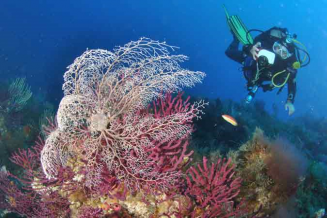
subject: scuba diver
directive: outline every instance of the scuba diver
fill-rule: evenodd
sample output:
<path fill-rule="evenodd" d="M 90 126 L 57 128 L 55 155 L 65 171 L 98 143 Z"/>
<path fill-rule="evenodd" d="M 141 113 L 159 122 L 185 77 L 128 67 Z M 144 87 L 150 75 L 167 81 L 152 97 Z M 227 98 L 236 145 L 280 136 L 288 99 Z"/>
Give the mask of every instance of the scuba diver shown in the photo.
<path fill-rule="evenodd" d="M 300 42 L 296 40 L 297 35 L 291 35 L 286 28 L 273 27 L 265 31 L 254 29 L 248 31 L 240 19 L 237 15 L 229 16 L 229 15 L 225 7 L 224 7 L 228 24 L 231 30 L 234 39 L 227 49 L 225 53 L 229 58 L 243 65 L 243 72 L 244 76 L 247 81 L 247 86 L 248 94 L 245 101 L 246 103 L 250 103 L 254 97 L 258 89 L 261 88 L 264 92 L 279 88 L 277 94 L 279 94 L 287 83 L 288 93 L 285 108 L 288 111 L 289 115 L 293 114 L 295 110 L 294 103 L 296 92 L 296 82 L 297 70 L 300 68 L 308 65 L 310 61 L 309 55 L 305 48 Z M 260 34 L 253 39 L 250 33 L 254 31 L 260 32 Z M 299 52 L 303 52 L 305 56 L 302 60 Z M 239 50 L 240 41 L 243 45 L 242 50 Z M 295 44 L 301 45 L 301 48 Z"/>

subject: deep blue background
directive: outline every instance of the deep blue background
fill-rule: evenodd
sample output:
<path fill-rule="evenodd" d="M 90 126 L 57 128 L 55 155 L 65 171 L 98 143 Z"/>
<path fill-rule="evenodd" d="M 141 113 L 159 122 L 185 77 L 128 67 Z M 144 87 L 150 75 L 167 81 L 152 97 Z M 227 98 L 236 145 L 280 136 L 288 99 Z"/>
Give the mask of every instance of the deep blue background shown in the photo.
<path fill-rule="evenodd" d="M 287 27 L 289 31 L 298 35 L 298 39 L 306 45 L 311 55 L 312 62 L 308 67 L 300 70 L 298 74 L 298 92 L 295 104 L 297 110 L 296 114 L 309 113 L 316 116 L 326 116 L 327 66 L 326 62 L 327 40 L 327 0 L 310 1 L 306 0 L 266 1 L 259 0 L 245 1 L 230 0 L 226 1 L 210 0 L 80 0 L 26 0 L 22 1 L 14 0 L 0 0 L 0 78 L 14 78 L 20 76 L 26 76 L 33 89 L 34 94 L 41 99 L 45 97 L 44 93 L 55 102 L 59 101 L 62 96 L 61 84 L 66 67 L 87 48 L 102 48 L 110 50 L 116 45 L 122 45 L 143 36 L 158 40 L 165 40 L 168 44 L 180 47 L 179 53 L 187 55 L 190 59 L 184 66 L 193 70 L 198 70 L 206 72 L 207 76 L 203 83 L 191 90 L 192 94 L 213 98 L 219 97 L 224 99 L 229 98 L 240 102 L 246 95 L 244 78 L 238 69 L 240 66 L 227 58 L 223 53 L 232 39 L 226 23 L 224 12 L 221 6 L 224 2 L 230 13 L 239 15 L 248 28 L 256 28 L 265 30 L 273 26 Z M 266 100 L 268 110 L 273 102 L 282 108 L 286 95 L 286 89 L 278 96 L 273 93 L 259 93 L 256 98 Z"/>

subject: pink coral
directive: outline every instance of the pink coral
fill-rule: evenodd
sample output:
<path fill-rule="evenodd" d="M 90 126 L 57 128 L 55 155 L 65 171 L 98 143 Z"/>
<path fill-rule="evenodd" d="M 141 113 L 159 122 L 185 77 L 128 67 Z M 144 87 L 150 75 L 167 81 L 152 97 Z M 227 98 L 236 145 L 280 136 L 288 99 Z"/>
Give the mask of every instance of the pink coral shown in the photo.
<path fill-rule="evenodd" d="M 8 172 L 4 171 L 0 171 L 0 208 L 29 217 L 41 217 L 39 218 L 66 216 L 70 213 L 68 201 L 60 196 L 58 192 L 50 190 L 50 188 L 58 185 L 63 178 L 56 180 L 50 180 L 46 179 L 44 174 L 40 170 L 40 153 L 43 147 L 43 142 L 39 141 L 33 148 L 27 150 L 19 149 L 18 152 L 14 153 L 11 159 L 14 163 L 22 167 L 24 170 L 23 176 L 19 178 Z"/>
<path fill-rule="evenodd" d="M 85 165 L 85 183 L 87 187 L 93 189 L 101 184 L 101 177 L 103 170 L 114 176 L 128 188 L 136 190 L 140 188 L 161 189 L 169 187 L 180 175 L 176 169 L 182 163 L 183 159 L 191 154 L 186 152 L 187 144 L 187 138 L 192 131 L 192 118 L 199 117 L 205 103 L 201 101 L 191 105 L 182 101 L 180 95 L 175 98 L 163 94 L 180 90 L 181 87 L 192 86 L 204 77 L 204 73 L 182 69 L 178 64 L 187 58 L 182 55 L 169 55 L 169 50 L 174 48 L 164 43 L 143 38 L 135 42 L 131 42 L 122 47 L 118 47 L 112 52 L 100 49 L 87 51 L 70 66 L 64 76 L 65 82 L 63 86 L 65 97 L 61 100 L 57 114 L 58 128 L 50 134 L 46 141 L 45 146 L 41 154 L 41 160 L 44 173 L 50 178 L 57 178 L 58 168 L 67 166 L 67 160 L 71 157 L 81 158 Z M 153 108 L 154 114 L 144 109 L 155 99 L 163 99 L 159 108 L 158 102 Z M 170 170 L 163 170 L 163 164 L 167 163 L 171 159 Z"/>
<path fill-rule="evenodd" d="M 198 163 L 197 168 L 191 167 L 187 172 L 189 177 L 186 177 L 187 182 L 187 186 L 186 194 L 192 198 L 194 198 L 197 206 L 193 210 L 192 217 L 196 217 L 200 214 L 204 217 L 235 217 L 243 213 L 240 208 L 239 204 L 236 208 L 234 203 L 235 197 L 239 194 L 241 183 L 241 179 L 234 176 L 234 165 L 231 164 L 231 160 L 219 159 L 216 164 L 212 163 L 211 167 L 208 168 L 207 163 L 207 159 L 203 156 L 203 167 Z"/>
<path fill-rule="evenodd" d="M 188 58 L 182 55 L 170 55 L 168 51 L 175 48 L 164 43 L 144 38 L 118 47 L 112 52 L 100 49 L 94 50 L 88 50 L 75 60 L 63 77 L 65 81 L 63 88 L 65 97 L 61 100 L 55 122 L 44 129 L 46 136 L 44 145 L 38 147 L 34 152 L 21 150 L 11 159 L 25 169 L 25 175 L 22 179 L 13 177 L 21 181 L 26 192 L 22 192 L 17 188 L 13 193 L 19 197 L 21 192 L 37 206 L 32 206 L 35 217 L 62 217 L 70 215 L 71 203 L 77 201 L 83 205 L 78 211 L 95 217 L 103 215 L 103 210 L 90 203 L 96 199 L 109 198 L 124 200 L 127 194 L 132 195 L 136 192 L 143 194 L 144 199 L 152 194 L 165 195 L 170 198 L 178 191 L 180 179 L 183 175 L 182 167 L 187 163 L 192 152 L 188 151 L 189 139 L 193 129 L 192 122 L 194 118 L 199 118 L 206 103 L 201 101 L 190 104 L 189 99 L 183 100 L 181 92 L 174 97 L 171 93 L 178 91 L 185 87 L 191 87 L 202 80 L 205 74 L 184 69 L 178 64 Z M 0 178 L 3 183 L 2 188 L 3 198 L 8 198 L 10 194 L 5 186 L 8 182 L 8 175 L 4 175 Z M 20 211 L 7 205 L 10 210 L 28 216 L 27 211 Z M 116 212 L 122 212 L 120 205 L 116 205 Z M 26 205 L 25 209 L 30 210 L 31 206 Z M 88 202 L 91 206 L 84 204 Z M 29 192 L 32 197 L 28 197 Z"/>

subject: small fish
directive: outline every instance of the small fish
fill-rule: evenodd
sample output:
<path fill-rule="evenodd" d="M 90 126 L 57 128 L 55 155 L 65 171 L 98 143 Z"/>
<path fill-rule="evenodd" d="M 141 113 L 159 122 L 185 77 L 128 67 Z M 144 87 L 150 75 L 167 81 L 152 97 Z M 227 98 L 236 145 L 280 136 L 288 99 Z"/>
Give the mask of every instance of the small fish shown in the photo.
<path fill-rule="evenodd" d="M 236 120 L 232 117 L 228 115 L 224 114 L 223 116 L 222 114 L 222 118 L 226 121 L 234 126 L 237 126 L 238 124 Z"/>

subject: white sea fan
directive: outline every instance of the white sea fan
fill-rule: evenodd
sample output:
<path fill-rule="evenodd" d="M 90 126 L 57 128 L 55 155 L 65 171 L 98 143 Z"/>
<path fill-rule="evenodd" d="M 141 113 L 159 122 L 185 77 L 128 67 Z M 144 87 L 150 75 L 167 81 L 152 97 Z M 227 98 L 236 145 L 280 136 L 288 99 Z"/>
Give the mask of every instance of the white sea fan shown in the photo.
<path fill-rule="evenodd" d="M 41 152 L 41 158 L 40 158 L 44 174 L 45 174 L 48 179 L 57 177 L 58 172 L 59 168 L 65 166 L 70 155 L 68 148 L 69 142 L 69 140 L 64 140 L 66 139 L 65 134 L 64 134 L 58 130 L 56 130 L 51 133 L 48 137 L 45 142 L 45 144 Z"/>
<path fill-rule="evenodd" d="M 70 65 L 64 75 L 63 89 L 65 96 L 60 103 L 57 115 L 58 130 L 47 139 L 41 159 L 43 170 L 49 178 L 56 176 L 56 167 L 64 165 L 67 155 L 66 151 L 82 149 L 77 154 L 82 155 L 90 169 L 100 169 L 97 161 L 101 160 L 109 171 L 113 171 L 121 178 L 135 178 L 134 173 L 138 172 L 143 178 L 152 179 L 158 178 L 166 182 L 164 178 L 169 178 L 169 175 L 158 175 L 147 159 L 147 150 L 154 147 L 155 140 L 165 142 L 178 139 L 184 135 L 191 134 L 191 125 L 184 125 L 194 117 L 193 112 L 187 111 L 174 114 L 161 119 L 136 113 L 140 110 L 145 108 L 154 100 L 168 92 L 172 93 L 180 90 L 184 87 L 191 87 L 202 81 L 205 75 L 203 72 L 186 70 L 179 65 L 188 58 L 183 55 L 170 55 L 170 51 L 176 48 L 163 42 L 158 42 L 144 37 L 137 41 L 133 41 L 121 47 L 115 48 L 113 52 L 101 49 L 87 50 Z M 78 146 L 70 150 L 74 139 L 78 140 Z M 199 112 L 204 103 L 194 104 Z M 92 178 L 98 173 L 90 174 Z M 122 159 L 128 159 L 123 164 Z"/>

